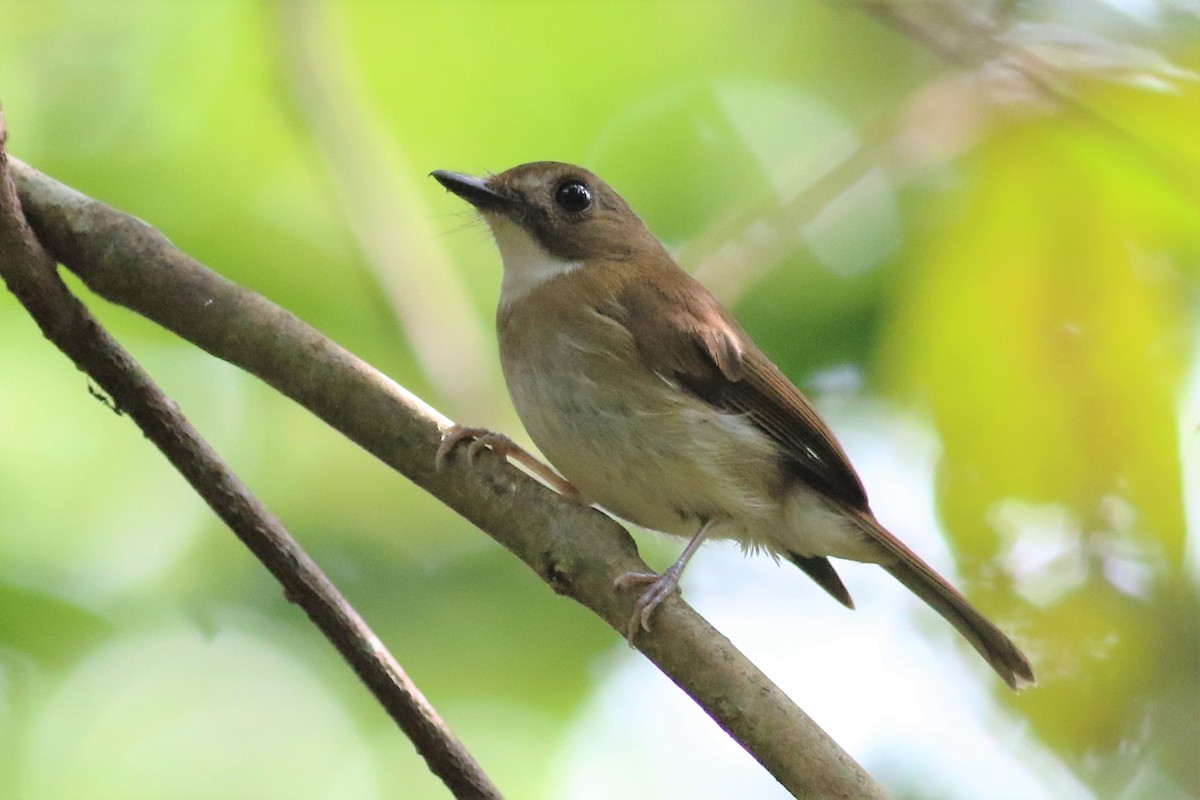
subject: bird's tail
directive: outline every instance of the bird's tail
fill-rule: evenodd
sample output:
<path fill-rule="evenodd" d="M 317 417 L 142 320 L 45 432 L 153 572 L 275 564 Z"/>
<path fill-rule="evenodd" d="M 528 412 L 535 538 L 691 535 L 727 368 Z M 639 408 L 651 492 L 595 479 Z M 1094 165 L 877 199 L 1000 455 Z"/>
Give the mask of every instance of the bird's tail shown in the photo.
<path fill-rule="evenodd" d="M 877 540 L 893 558 L 883 563 L 885 569 L 955 627 L 972 645 L 1008 685 L 1015 690 L 1037 684 L 1029 660 L 1011 640 L 947 581 L 872 517 L 864 515 L 863 522 L 869 527 L 872 538 Z"/>

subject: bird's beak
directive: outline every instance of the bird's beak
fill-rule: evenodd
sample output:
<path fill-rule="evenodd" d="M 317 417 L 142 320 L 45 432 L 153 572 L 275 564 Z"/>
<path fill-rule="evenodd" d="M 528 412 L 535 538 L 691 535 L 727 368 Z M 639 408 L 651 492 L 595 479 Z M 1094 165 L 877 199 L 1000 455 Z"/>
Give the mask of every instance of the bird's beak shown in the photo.
<path fill-rule="evenodd" d="M 444 170 L 436 170 L 430 174 L 449 191 L 470 203 L 481 211 L 506 211 L 512 208 L 515 203 L 512 199 L 490 187 L 486 181 L 480 178 Z"/>

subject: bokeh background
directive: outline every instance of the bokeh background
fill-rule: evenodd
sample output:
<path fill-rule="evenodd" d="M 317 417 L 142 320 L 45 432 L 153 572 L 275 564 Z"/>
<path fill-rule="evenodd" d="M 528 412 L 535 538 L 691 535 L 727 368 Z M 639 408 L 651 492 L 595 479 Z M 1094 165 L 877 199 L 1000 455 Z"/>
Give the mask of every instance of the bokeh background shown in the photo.
<path fill-rule="evenodd" d="M 936 3 L 780 2 L 332 2 L 3 0 L 0 4 L 0 87 L 13 153 L 72 186 L 151 222 L 191 255 L 295 312 L 456 419 L 520 434 L 498 373 L 491 319 L 501 271 L 484 227 L 425 175 L 437 167 L 480 173 L 542 158 L 584 163 L 614 185 L 824 411 L 861 470 L 879 515 L 1022 643 L 1037 666 L 1040 687 L 1013 696 L 945 624 L 878 569 L 849 565 L 843 572 L 861 610 L 847 613 L 791 567 L 711 544 L 692 562 L 685 595 L 893 791 L 904 798 L 1179 798 L 1200 796 L 1200 374 L 1196 349 L 1200 271 L 1200 6 L 1193 0 L 1048 0 Z M 441 798 L 447 793 L 298 610 L 129 423 L 92 398 L 86 379 L 45 342 L 12 297 L 0 300 L 0 797 L 27 798 Z M 781 789 L 613 632 L 548 588 L 496 544 L 270 389 L 71 282 L 340 585 L 509 797 L 520 798 L 782 798 Z M 666 566 L 680 545 L 634 532 L 650 563 Z"/>

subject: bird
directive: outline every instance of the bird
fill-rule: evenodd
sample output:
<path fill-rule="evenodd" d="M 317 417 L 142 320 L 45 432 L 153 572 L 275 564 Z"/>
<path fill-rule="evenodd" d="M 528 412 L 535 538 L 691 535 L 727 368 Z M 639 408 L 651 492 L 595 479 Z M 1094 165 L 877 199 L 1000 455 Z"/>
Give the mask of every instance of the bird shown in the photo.
<path fill-rule="evenodd" d="M 512 403 L 529 436 L 551 467 L 500 433 L 456 424 L 445 433 L 435 457 L 440 467 L 459 445 L 468 441 L 470 462 L 485 447 L 507 455 L 571 499 L 595 506 L 638 526 L 688 539 L 680 557 L 662 573 L 629 573 L 616 579 L 615 590 L 640 591 L 625 633 L 631 646 L 642 630 L 650 633 L 653 611 L 677 590 L 685 567 L 704 541 L 725 539 L 791 562 L 840 603 L 853 610 L 853 600 L 829 558 L 879 565 L 947 620 L 1014 691 L 1036 683 L 1031 663 L 1011 639 L 874 516 L 862 482 L 837 438 L 810 402 L 701 283 L 681 268 L 627 202 L 591 171 L 566 163 L 540 160 L 482 178 L 441 169 L 430 174 L 447 190 L 472 205 L 491 229 L 503 266 L 496 324 L 502 370 Z"/>

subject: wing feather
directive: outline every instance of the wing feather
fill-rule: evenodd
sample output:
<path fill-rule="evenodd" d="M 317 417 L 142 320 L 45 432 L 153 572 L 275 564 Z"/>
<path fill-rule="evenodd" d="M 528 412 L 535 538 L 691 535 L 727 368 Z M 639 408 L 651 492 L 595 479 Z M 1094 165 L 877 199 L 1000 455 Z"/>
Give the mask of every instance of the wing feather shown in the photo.
<path fill-rule="evenodd" d="M 635 281 L 625 286 L 616 301 L 626 311 L 625 320 L 640 356 L 650 369 L 679 383 L 695 396 L 728 413 L 743 415 L 779 444 L 797 478 L 838 503 L 855 510 L 867 510 L 866 492 L 840 444 L 811 404 L 787 377 L 769 360 L 722 307 L 699 283 L 682 273 L 687 280 L 668 282 Z"/>

